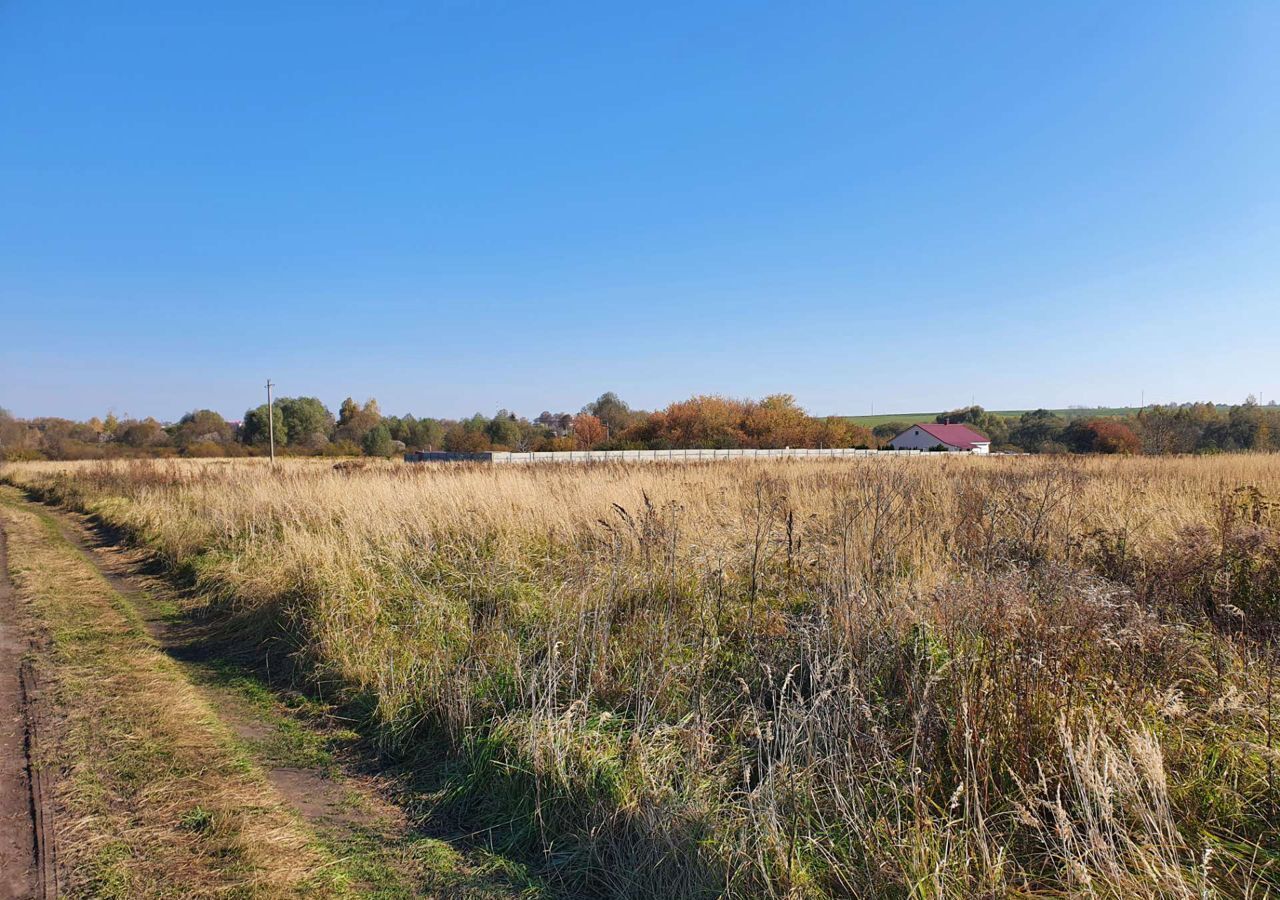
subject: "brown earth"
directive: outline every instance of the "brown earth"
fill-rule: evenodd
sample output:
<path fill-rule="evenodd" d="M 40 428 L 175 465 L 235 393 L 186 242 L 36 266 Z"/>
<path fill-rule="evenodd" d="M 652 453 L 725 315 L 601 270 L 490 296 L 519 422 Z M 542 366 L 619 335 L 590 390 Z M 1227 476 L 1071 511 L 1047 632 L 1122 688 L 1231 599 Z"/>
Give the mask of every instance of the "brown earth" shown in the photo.
<path fill-rule="evenodd" d="M 37 839 L 37 806 L 33 799 L 28 759 L 28 720 L 22 673 L 23 658 L 27 650 L 27 642 L 22 630 L 16 598 L 9 576 L 5 532 L 0 524 L 0 900 L 37 896 L 40 890 L 39 848 L 42 842 Z"/>

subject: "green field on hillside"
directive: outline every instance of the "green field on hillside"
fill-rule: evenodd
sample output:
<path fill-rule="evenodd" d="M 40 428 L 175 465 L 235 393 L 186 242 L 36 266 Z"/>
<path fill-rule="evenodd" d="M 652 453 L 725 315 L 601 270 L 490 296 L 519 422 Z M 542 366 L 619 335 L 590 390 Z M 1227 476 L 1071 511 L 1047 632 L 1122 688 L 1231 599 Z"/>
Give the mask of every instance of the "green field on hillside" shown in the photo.
<path fill-rule="evenodd" d="M 932 422 L 941 411 L 933 412 L 883 414 L 843 417 L 854 423 L 867 427 L 871 427 L 890 422 L 904 422 L 909 424 L 919 422 Z M 1098 407 L 1094 408 L 1078 408 L 1052 409 L 1048 411 L 1068 419 L 1082 417 L 1094 418 L 1099 417 L 1113 417 L 1131 415 L 1139 410 L 1134 407 L 1125 407 L 1109 408 Z M 1019 417 L 1030 410 L 992 410 L 993 414 L 1015 419 Z"/>

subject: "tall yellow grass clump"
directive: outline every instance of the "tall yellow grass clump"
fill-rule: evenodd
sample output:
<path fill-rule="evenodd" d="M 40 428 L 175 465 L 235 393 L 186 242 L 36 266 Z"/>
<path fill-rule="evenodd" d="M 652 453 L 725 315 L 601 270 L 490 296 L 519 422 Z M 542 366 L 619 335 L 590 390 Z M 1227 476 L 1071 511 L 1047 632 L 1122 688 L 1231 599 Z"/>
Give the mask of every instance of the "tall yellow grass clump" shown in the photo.
<path fill-rule="evenodd" d="M 388 750 L 428 766 L 447 760 L 448 786 L 436 809 L 539 868 L 567 893 L 617 897 L 1090 895 L 1095 896 L 1263 896 L 1280 890 L 1274 632 L 1280 613 L 1280 459 L 1264 456 L 1169 459 L 928 458 L 540 469 L 374 465 L 352 471 L 312 462 L 157 462 L 8 465 L 2 477 L 124 529 L 195 586 L 195 596 L 245 637 L 276 647 L 282 634 L 305 677 L 339 684 Z"/>

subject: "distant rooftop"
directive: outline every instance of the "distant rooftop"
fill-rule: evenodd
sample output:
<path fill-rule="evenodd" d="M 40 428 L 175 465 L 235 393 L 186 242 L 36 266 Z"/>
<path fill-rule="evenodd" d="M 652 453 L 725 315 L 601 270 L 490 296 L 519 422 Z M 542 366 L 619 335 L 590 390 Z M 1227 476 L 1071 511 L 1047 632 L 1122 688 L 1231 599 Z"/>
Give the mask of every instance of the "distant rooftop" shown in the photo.
<path fill-rule="evenodd" d="M 964 424 L 951 424 L 917 423 L 913 427 L 921 429 L 945 444 L 968 450 L 972 450 L 976 444 L 990 444 L 990 439 Z"/>

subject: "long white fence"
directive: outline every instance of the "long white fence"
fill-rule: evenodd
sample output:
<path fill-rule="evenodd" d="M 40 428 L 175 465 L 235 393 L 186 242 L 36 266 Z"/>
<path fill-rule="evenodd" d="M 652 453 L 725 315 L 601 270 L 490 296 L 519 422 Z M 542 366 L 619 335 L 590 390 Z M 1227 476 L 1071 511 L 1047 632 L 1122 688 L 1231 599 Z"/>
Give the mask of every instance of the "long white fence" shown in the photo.
<path fill-rule="evenodd" d="M 499 452 L 456 453 L 444 451 L 426 451 L 405 453 L 406 462 L 488 462 L 494 464 L 532 464 L 630 462 L 694 462 L 745 459 L 780 458 L 843 458 L 923 455 L 923 450 L 877 450 L 848 448 L 802 449 L 785 448 L 781 449 L 692 449 L 670 450 L 596 450 L 545 452 Z"/>

